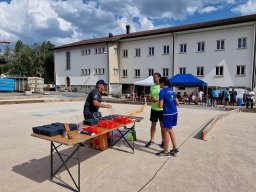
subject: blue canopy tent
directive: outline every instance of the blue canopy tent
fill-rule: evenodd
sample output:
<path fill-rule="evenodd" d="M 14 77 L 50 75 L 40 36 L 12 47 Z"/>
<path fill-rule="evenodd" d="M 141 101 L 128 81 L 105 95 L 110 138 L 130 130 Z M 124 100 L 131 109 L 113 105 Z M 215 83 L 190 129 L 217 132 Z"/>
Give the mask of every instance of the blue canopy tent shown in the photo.
<path fill-rule="evenodd" d="M 197 78 L 191 74 L 176 74 L 176 75 L 169 79 L 169 85 L 171 86 L 175 86 L 192 87 L 197 87 L 201 86 L 203 87 L 207 87 L 207 83 Z"/>

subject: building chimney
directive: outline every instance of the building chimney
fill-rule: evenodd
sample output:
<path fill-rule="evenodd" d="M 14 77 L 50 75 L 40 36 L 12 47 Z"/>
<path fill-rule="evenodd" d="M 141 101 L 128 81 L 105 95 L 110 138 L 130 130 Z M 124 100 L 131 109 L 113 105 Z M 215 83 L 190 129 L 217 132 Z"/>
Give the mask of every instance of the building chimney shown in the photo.
<path fill-rule="evenodd" d="M 113 34 L 111 33 L 109 33 L 109 38 L 112 38 L 113 36 Z"/>
<path fill-rule="evenodd" d="M 126 34 L 129 34 L 130 32 L 130 25 L 126 25 Z"/>

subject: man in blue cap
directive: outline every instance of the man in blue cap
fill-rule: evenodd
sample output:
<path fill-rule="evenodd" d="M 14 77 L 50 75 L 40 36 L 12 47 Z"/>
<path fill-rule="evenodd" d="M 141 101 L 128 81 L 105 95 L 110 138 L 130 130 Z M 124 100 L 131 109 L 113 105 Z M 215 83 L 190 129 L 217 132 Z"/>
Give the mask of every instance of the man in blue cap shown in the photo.
<path fill-rule="evenodd" d="M 105 104 L 101 103 L 102 99 L 101 93 L 105 90 L 108 84 L 103 80 L 98 80 L 96 84 L 96 86 L 89 94 L 84 105 L 84 112 L 83 110 L 85 120 L 88 119 L 97 118 L 101 117 L 101 112 L 100 114 L 99 109 L 100 107 L 105 108 L 112 108 L 112 105 L 109 104 Z"/>

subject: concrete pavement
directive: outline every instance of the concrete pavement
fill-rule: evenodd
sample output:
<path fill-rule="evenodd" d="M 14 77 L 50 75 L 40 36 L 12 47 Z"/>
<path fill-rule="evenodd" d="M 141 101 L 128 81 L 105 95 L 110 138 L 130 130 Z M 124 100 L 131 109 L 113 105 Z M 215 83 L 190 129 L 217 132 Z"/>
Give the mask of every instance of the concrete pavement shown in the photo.
<path fill-rule="evenodd" d="M 224 112 L 211 108 L 192 106 L 180 106 L 179 111 L 179 120 L 178 125 L 175 129 L 178 144 L 181 151 L 180 155 L 169 159 L 156 157 L 154 153 L 160 150 L 159 145 L 154 145 L 150 148 L 143 147 L 149 138 L 150 122 L 149 123 L 150 106 L 141 115 L 146 119 L 136 124 L 137 136 L 136 149 L 134 154 L 127 153 L 112 149 L 101 152 L 87 147 L 81 148 L 81 191 L 151 191 L 203 191 L 256 191 L 254 179 L 256 175 L 256 162 L 255 143 L 253 137 L 256 133 L 256 119 L 254 113 L 240 113 L 232 115 L 218 122 L 215 129 L 211 133 L 209 140 L 205 141 L 198 139 L 197 134 L 206 122 L 213 117 Z M 32 127 L 55 122 L 76 122 L 82 119 L 83 100 L 75 102 L 63 102 L 10 105 L 0 105 L 1 136 L 0 145 L 0 164 L 1 168 L 0 179 L 1 191 L 9 191 L 32 192 L 36 191 L 63 192 L 68 190 L 49 181 L 50 175 L 50 142 L 31 137 Z M 115 113 L 125 113 L 140 106 L 133 105 L 113 104 Z M 71 183 L 66 172 L 62 172 L 58 175 L 61 179 Z M 77 168 L 74 162 L 69 165 L 71 170 L 75 175 Z M 156 137 L 156 144 L 161 142 L 159 126 Z M 110 111 L 102 109 L 103 114 L 108 115 Z M 69 152 L 70 148 L 64 147 L 63 152 Z M 121 145 L 121 149 L 129 149 Z M 152 178 L 159 169 L 159 171 L 153 179 Z"/>

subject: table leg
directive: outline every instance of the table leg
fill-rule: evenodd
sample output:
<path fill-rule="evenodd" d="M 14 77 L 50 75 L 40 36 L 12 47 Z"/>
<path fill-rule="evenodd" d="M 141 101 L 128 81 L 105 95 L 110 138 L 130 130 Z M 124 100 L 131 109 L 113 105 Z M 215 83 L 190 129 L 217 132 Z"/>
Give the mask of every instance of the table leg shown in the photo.
<path fill-rule="evenodd" d="M 59 152 L 58 147 L 62 146 L 61 145 L 57 146 L 52 142 L 51 143 L 51 181 L 62 186 L 67 188 L 73 191 L 80 192 L 80 151 L 80 145 L 77 145 L 75 149 L 70 155 L 66 155 Z M 65 168 L 72 180 L 76 188 L 76 189 L 63 182 L 58 181 L 54 181 L 54 178 L 55 176 L 64 166 Z M 78 162 L 78 180 L 77 184 L 69 169 L 67 166 L 67 162 L 71 159 L 76 159 Z M 54 152 L 57 154 L 60 159 L 62 163 L 54 172 L 53 170 L 54 166 L 53 165 L 53 156 Z M 77 158 L 73 157 L 76 152 L 77 152 Z M 65 161 L 62 156 L 66 156 L 67 158 Z"/>
<path fill-rule="evenodd" d="M 132 131 L 133 132 L 135 132 L 135 122 L 134 125 L 132 127 L 128 128 L 126 126 L 124 127 L 128 130 L 123 134 L 118 128 L 117 130 L 120 134 L 122 136 L 113 143 L 113 131 L 112 134 L 112 138 L 111 147 L 113 147 L 115 145 L 123 138 L 128 145 L 132 150 L 133 152 L 131 153 L 134 153 L 134 140 L 137 138 L 133 138 L 133 143 L 132 147 L 131 145 L 127 139 L 126 140 L 125 135 Z"/>

